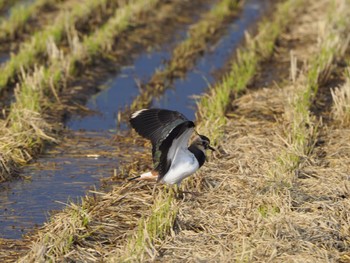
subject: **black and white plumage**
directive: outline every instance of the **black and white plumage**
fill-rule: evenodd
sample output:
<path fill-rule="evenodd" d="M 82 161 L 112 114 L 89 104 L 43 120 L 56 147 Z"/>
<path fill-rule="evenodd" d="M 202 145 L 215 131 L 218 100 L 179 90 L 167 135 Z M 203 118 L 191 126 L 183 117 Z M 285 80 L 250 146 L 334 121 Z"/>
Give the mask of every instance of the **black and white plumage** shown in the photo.
<path fill-rule="evenodd" d="M 150 140 L 152 144 L 152 154 L 154 167 L 153 171 L 131 179 L 148 179 L 157 178 L 158 182 L 163 182 L 169 184 L 180 184 L 184 178 L 188 177 L 200 168 L 204 163 L 206 159 L 205 149 L 215 150 L 210 145 L 210 141 L 205 135 L 200 135 L 188 146 L 189 140 L 194 130 L 195 124 L 180 113 L 176 111 L 161 109 L 143 109 L 132 114 L 130 118 L 131 126 L 142 136 Z"/>

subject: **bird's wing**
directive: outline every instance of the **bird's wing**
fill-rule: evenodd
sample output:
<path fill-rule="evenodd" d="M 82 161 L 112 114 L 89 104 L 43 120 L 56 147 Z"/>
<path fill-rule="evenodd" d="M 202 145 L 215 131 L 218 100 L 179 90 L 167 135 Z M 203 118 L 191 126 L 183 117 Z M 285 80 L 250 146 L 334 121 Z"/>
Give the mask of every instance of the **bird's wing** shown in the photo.
<path fill-rule="evenodd" d="M 169 170 L 173 160 L 174 160 L 177 153 L 180 148 L 187 149 L 189 140 L 193 132 L 194 128 L 194 123 L 191 121 L 186 121 L 176 126 L 160 144 L 159 146 L 153 146 L 153 160 L 155 169 L 158 173 L 158 181 L 160 181 Z"/>
<path fill-rule="evenodd" d="M 177 126 L 182 123 L 188 121 L 186 117 L 180 113 L 176 111 L 167 110 L 163 109 L 143 109 L 136 112 L 131 115 L 130 120 L 131 126 L 135 129 L 137 133 L 151 141 L 153 145 L 157 144 L 160 141 L 164 140 L 167 135 Z"/>
<path fill-rule="evenodd" d="M 194 127 L 194 123 L 190 121 L 182 114 L 176 111 L 161 109 L 143 109 L 132 114 L 130 118 L 131 126 L 142 136 L 152 141 L 152 153 L 155 170 L 159 172 L 159 178 L 165 175 L 169 169 L 172 161 L 167 159 L 168 152 L 173 140 L 179 138 L 182 133 L 188 129 Z M 188 139 L 185 142 L 187 148 Z"/>

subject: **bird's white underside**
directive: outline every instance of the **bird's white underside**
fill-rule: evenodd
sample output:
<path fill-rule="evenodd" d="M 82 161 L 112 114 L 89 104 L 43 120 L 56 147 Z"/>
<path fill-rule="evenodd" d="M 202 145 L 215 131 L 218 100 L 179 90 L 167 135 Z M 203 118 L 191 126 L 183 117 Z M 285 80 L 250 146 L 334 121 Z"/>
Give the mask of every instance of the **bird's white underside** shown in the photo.
<path fill-rule="evenodd" d="M 192 174 L 196 172 L 199 168 L 199 164 L 197 160 L 194 155 L 190 152 L 188 150 L 184 151 L 181 150 L 181 153 L 175 157 L 169 170 L 166 174 L 162 179 L 162 181 L 168 184 L 175 184 L 180 185 L 182 181 L 183 180 Z"/>
<path fill-rule="evenodd" d="M 188 150 L 188 143 L 194 129 L 190 128 L 183 133 L 180 137 L 174 140 L 168 152 L 167 159 L 172 161 L 169 171 L 166 173 L 162 179 L 162 181 L 168 184 L 180 184 L 182 180 L 194 173 L 199 167 L 199 164 L 193 153 Z"/>

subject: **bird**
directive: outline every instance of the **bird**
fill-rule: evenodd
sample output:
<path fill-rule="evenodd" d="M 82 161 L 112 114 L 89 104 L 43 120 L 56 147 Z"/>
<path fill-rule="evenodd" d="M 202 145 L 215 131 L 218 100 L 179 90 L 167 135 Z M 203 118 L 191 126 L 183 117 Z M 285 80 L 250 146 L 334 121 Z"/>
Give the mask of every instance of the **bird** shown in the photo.
<path fill-rule="evenodd" d="M 215 150 L 210 144 L 209 138 L 196 132 L 194 122 L 187 119 L 184 115 L 179 112 L 166 109 L 152 108 L 150 109 L 142 109 L 131 114 L 129 121 L 131 125 L 139 135 L 151 141 L 152 147 L 153 170 L 129 179 L 130 180 L 156 180 L 159 182 L 171 185 L 180 185 L 183 180 L 197 171 L 206 161 L 206 149 Z M 189 146 L 189 141 L 194 131 L 197 136 Z"/>

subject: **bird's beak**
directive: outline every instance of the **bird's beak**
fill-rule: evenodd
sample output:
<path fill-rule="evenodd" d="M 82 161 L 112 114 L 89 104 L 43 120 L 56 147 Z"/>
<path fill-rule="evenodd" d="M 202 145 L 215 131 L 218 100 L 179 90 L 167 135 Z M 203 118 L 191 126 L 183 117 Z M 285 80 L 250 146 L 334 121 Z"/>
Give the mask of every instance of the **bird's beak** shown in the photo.
<path fill-rule="evenodd" d="M 216 149 L 209 145 L 208 148 L 213 151 L 216 151 Z"/>

